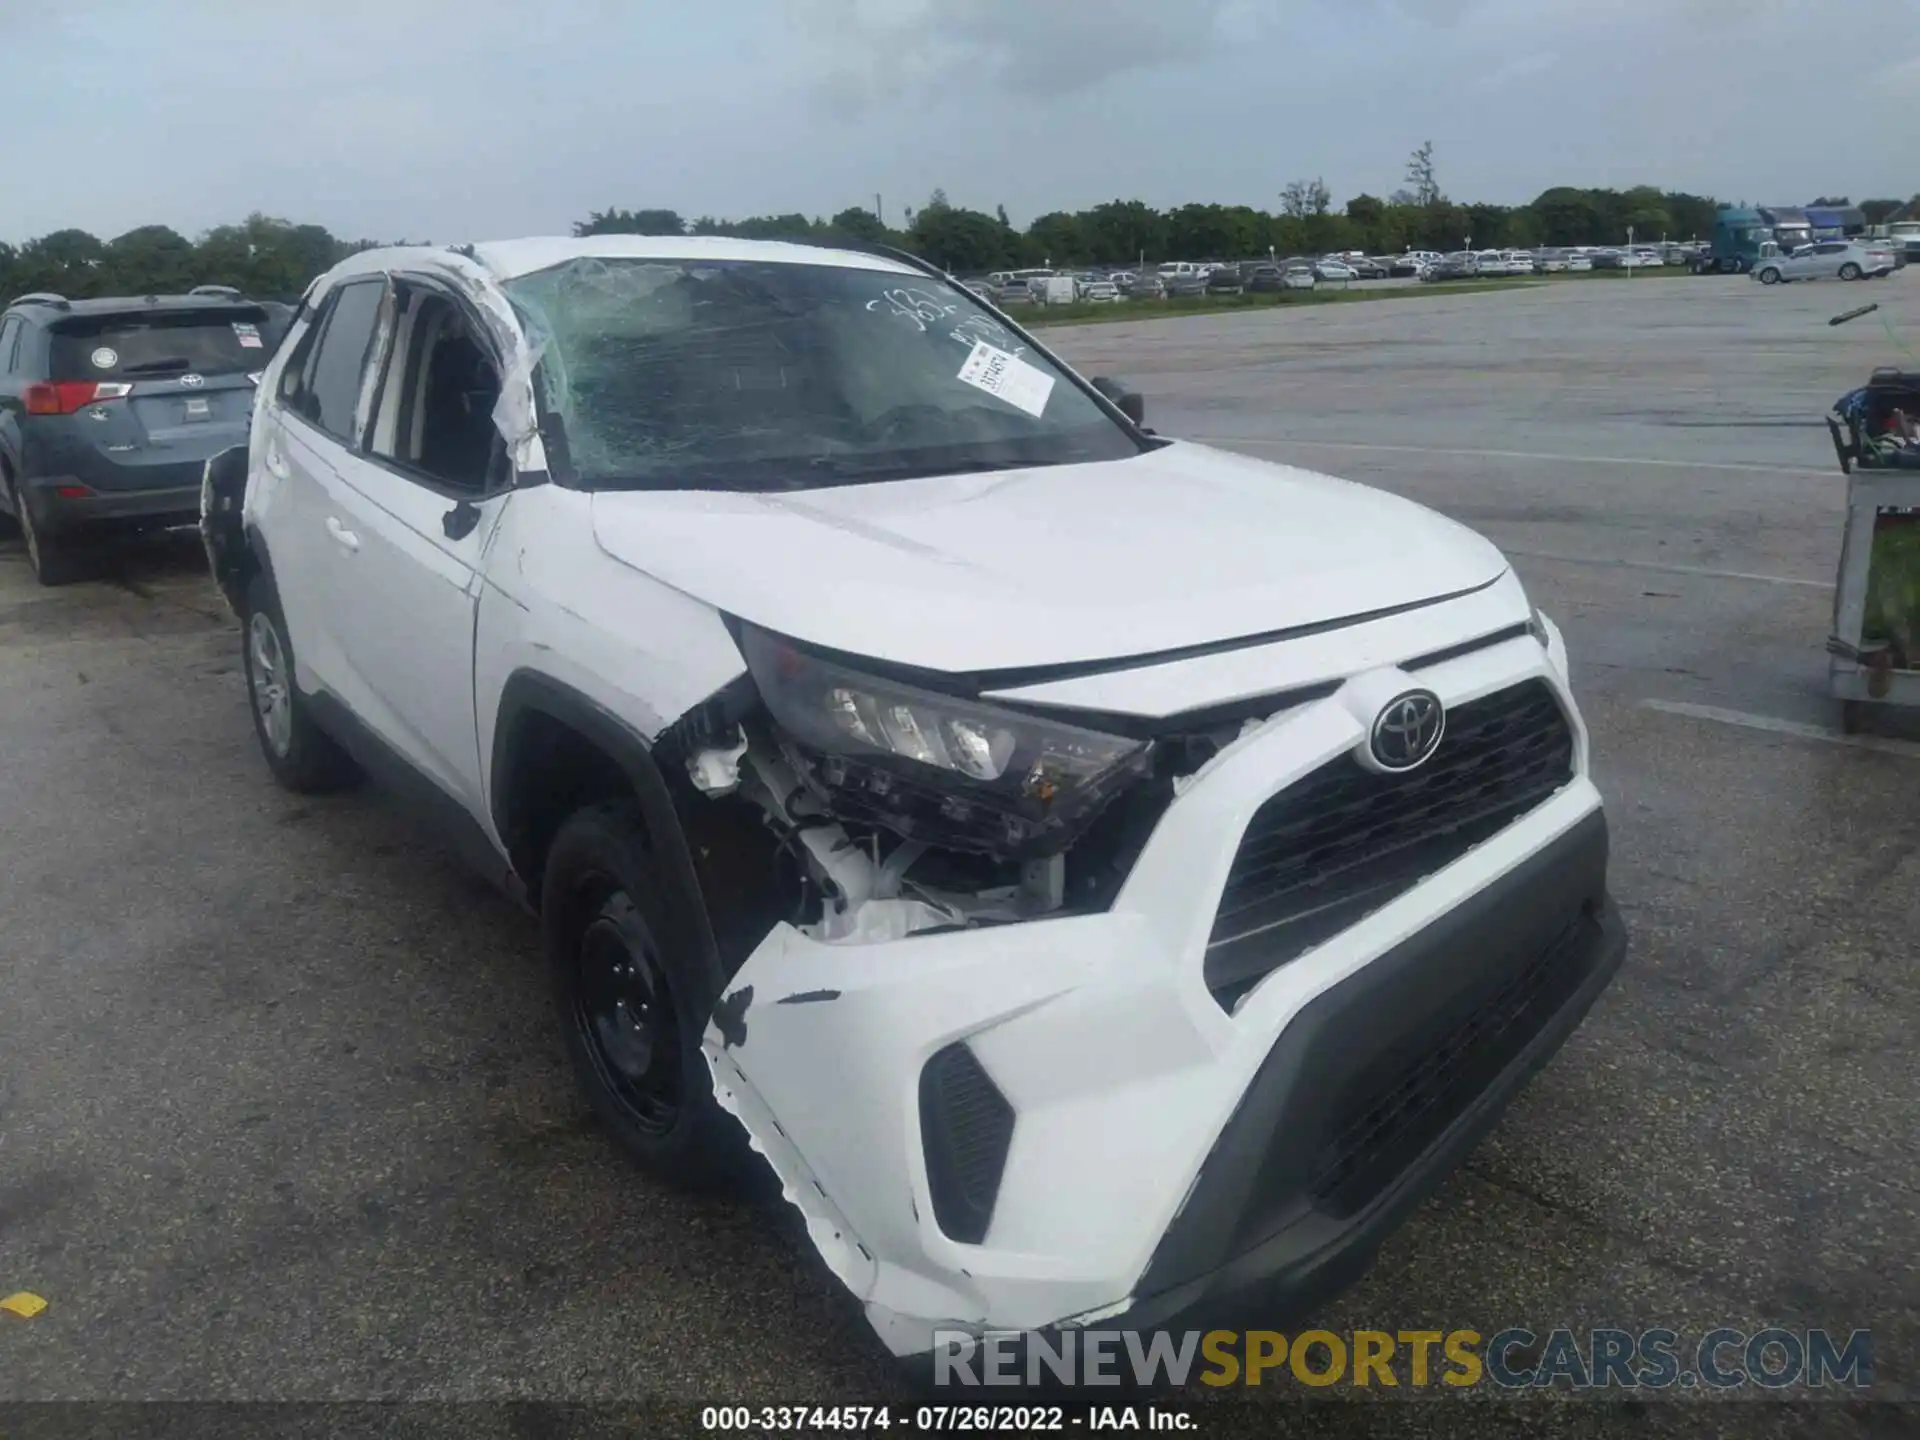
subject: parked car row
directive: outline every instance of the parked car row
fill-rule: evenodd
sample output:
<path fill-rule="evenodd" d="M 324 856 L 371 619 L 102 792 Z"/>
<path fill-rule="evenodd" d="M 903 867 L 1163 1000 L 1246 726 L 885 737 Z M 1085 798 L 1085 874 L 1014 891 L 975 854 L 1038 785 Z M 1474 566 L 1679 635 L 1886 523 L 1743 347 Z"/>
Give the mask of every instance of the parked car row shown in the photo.
<path fill-rule="evenodd" d="M 1092 303 L 1307 290 L 1322 282 L 1344 283 L 1381 279 L 1397 272 L 1394 261 L 1352 253 L 1322 256 L 1290 256 L 1248 261 L 1168 262 L 1155 267 L 1118 270 L 1059 271 L 1039 269 L 998 272 L 960 282 L 972 292 L 1001 305 Z"/>
<path fill-rule="evenodd" d="M 1113 303 L 1125 300 L 1179 298 L 1310 289 L 1319 284 L 1349 284 L 1392 277 L 1439 281 L 1452 279 L 1532 276 L 1692 264 L 1702 247 L 1690 242 L 1626 247 L 1591 246 L 1463 250 L 1450 253 L 1415 249 L 1398 256 L 1370 256 L 1356 250 L 1316 256 L 1275 256 L 1253 261 L 1175 261 L 1129 269 L 1068 271 L 1039 268 L 997 272 L 965 283 L 972 291 L 999 304 Z"/>
<path fill-rule="evenodd" d="M 1394 261 L 1394 274 L 1415 275 L 1427 281 L 1508 276 L 1536 276 L 1586 272 L 1598 269 L 1631 269 L 1690 265 L 1700 247 L 1690 243 L 1627 247 L 1586 246 L 1460 251 L 1442 255 L 1417 251 Z"/>

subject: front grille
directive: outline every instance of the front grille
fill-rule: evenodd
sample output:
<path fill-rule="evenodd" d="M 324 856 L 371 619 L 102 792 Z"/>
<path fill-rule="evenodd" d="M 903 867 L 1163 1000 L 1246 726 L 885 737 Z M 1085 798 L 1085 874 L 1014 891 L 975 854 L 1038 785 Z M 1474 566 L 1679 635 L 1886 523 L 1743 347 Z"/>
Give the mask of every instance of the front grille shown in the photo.
<path fill-rule="evenodd" d="M 1506 1069 L 1585 978 L 1586 969 L 1575 963 L 1599 922 L 1584 906 L 1551 944 L 1455 1021 L 1433 1044 L 1376 1082 L 1355 1087 L 1361 1093 L 1337 1108 L 1310 1192 L 1316 1207 L 1338 1216 L 1356 1213 L 1410 1165 L 1496 1076 Z"/>
<path fill-rule="evenodd" d="M 1565 713 L 1546 682 L 1534 679 L 1450 710 L 1443 740 L 1437 753 L 1415 772 L 1398 775 L 1374 775 L 1343 754 L 1267 801 L 1255 814 L 1244 835 L 1223 893 L 1209 945 L 1205 975 L 1217 999 L 1229 1008 L 1263 976 L 1357 922 L 1547 799 L 1572 777 L 1574 736 Z"/>
<path fill-rule="evenodd" d="M 1010 1148 L 1016 1117 L 1011 1105 L 967 1045 L 957 1041 L 934 1053 L 921 1072 L 919 1093 L 922 1140 L 935 1219 L 946 1236 L 961 1243 L 981 1244 L 987 1233 Z"/>

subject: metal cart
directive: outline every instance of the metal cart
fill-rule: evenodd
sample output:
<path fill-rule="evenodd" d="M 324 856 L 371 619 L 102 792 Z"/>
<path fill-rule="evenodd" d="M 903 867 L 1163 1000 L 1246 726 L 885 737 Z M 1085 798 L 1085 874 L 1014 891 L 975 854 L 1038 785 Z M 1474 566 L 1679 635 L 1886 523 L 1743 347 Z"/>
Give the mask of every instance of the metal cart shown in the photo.
<path fill-rule="evenodd" d="M 1890 633 L 1865 634 L 1873 607 L 1871 585 L 1877 538 L 1898 527 L 1914 527 L 1920 541 L 1920 449 L 1888 445 L 1887 437 L 1898 429 L 1898 416 L 1920 418 L 1920 373 L 1877 369 L 1865 386 L 1840 399 L 1827 419 L 1840 466 L 1849 479 L 1847 518 L 1836 585 L 1832 632 L 1828 641 L 1830 691 L 1841 703 L 1842 729 L 1851 735 L 1862 729 L 1871 706 L 1920 706 L 1920 622 L 1875 626 Z M 1871 306 L 1835 318 L 1836 325 L 1878 308 Z"/>

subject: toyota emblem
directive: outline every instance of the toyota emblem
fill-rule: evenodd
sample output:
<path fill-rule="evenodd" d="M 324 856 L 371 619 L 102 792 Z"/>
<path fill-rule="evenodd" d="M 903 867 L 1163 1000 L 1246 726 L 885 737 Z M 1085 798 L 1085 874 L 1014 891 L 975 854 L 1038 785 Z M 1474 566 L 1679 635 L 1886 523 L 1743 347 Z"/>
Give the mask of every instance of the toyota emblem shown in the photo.
<path fill-rule="evenodd" d="M 1430 758 L 1439 746 L 1445 727 L 1445 711 L 1438 696 L 1428 690 L 1412 690 L 1395 697 L 1381 709 L 1371 729 L 1369 748 L 1373 759 L 1383 769 L 1397 772 L 1413 770 Z"/>
<path fill-rule="evenodd" d="M 180 385 L 186 388 L 200 388 L 203 384 L 203 377 L 196 373 L 187 373 L 180 376 L 179 381 Z"/>

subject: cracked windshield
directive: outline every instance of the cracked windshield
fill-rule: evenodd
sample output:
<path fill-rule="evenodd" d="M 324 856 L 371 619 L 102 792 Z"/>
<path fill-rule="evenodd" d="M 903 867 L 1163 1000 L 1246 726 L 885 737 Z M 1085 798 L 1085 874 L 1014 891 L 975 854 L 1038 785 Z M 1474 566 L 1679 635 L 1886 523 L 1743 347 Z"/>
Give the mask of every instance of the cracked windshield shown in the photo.
<path fill-rule="evenodd" d="M 563 429 L 568 460 L 580 483 L 605 488 L 794 490 L 843 483 L 1125 458 L 1143 447 L 1093 399 L 964 292 L 930 276 L 845 265 L 584 258 L 527 276 L 506 287 L 540 346 L 545 405 Z"/>

